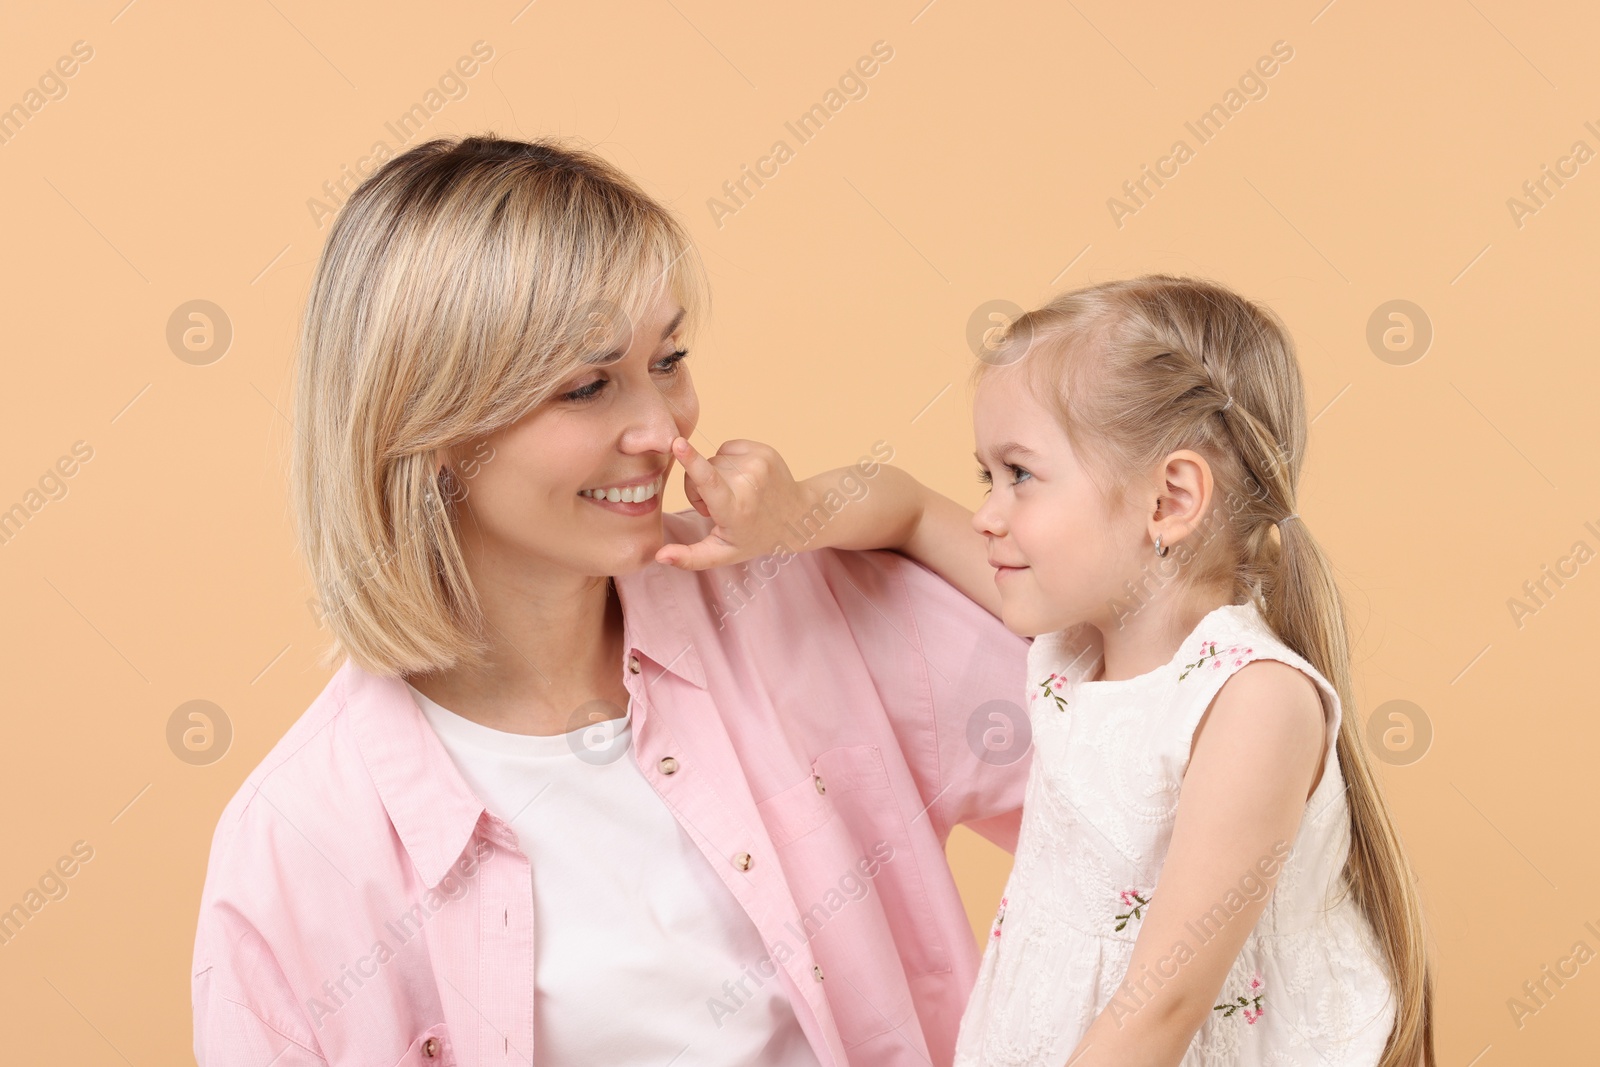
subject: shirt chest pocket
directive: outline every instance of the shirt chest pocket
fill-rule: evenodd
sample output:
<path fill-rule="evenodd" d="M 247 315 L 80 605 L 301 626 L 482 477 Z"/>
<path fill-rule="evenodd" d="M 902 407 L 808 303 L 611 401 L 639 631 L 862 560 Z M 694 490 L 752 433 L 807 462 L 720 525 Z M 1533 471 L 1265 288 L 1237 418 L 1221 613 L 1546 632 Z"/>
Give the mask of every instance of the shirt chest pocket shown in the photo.
<path fill-rule="evenodd" d="M 394 1067 L 456 1067 L 457 1061 L 450 1043 L 445 1024 L 439 1023 L 417 1036 L 402 1058 L 395 1062 Z"/>
<path fill-rule="evenodd" d="M 818 901 L 812 901 L 795 885 L 802 916 L 821 915 L 814 906 L 819 900 L 829 907 L 870 892 L 879 896 L 900 958 L 909 976 L 948 971 L 951 965 L 913 844 L 912 821 L 891 783 L 883 752 L 873 744 L 833 748 L 820 753 L 812 762 L 812 776 L 763 801 L 760 808 L 774 846 L 786 855 L 787 866 L 804 875 L 791 881 L 808 883 Z"/>

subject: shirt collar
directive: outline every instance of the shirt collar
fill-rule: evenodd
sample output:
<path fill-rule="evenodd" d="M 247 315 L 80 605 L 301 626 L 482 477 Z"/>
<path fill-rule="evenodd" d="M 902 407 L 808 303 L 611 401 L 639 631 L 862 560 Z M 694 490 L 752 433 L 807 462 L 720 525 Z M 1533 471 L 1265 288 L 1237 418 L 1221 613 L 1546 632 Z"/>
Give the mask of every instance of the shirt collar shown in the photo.
<path fill-rule="evenodd" d="M 703 614 L 702 606 L 716 595 L 705 587 L 704 576 L 713 572 L 689 572 L 652 561 L 643 568 L 613 578 L 624 615 L 624 641 L 628 655 L 636 651 L 649 659 L 659 670 L 670 673 L 701 689 L 706 689 L 706 680 L 700 655 L 690 636 L 699 631 L 687 623 L 689 612 Z M 646 682 L 656 680 L 645 675 Z"/>
<path fill-rule="evenodd" d="M 404 678 L 373 675 L 347 659 L 338 671 L 359 750 L 392 822 L 415 867 L 429 888 L 436 887 L 464 850 L 487 810 L 464 780 L 415 701 Z M 624 642 L 630 656 L 636 651 L 657 667 L 703 690 L 707 686 L 702 663 L 685 620 L 687 603 L 698 606 L 714 595 L 703 588 L 702 575 L 652 562 L 641 569 L 613 578 L 624 613 Z M 654 679 L 641 667 L 641 676 L 647 684 Z"/>
<path fill-rule="evenodd" d="M 486 809 L 463 779 L 401 678 L 372 675 L 348 659 L 340 668 L 346 709 L 350 717 L 357 746 L 398 835 L 427 888 L 435 888 L 462 855 Z"/>

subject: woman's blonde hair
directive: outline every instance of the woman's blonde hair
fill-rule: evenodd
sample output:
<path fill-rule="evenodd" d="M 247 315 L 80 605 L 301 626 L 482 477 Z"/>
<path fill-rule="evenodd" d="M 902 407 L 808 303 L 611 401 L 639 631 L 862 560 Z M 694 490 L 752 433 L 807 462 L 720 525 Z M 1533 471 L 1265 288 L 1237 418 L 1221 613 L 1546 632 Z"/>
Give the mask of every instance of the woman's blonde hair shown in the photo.
<path fill-rule="evenodd" d="M 1134 475 L 1154 469 L 1172 450 L 1191 449 L 1206 457 L 1222 507 L 1216 508 L 1216 527 L 1186 562 L 1191 586 L 1226 588 L 1256 598 L 1271 629 L 1333 684 L 1344 710 L 1335 751 L 1347 784 L 1351 841 L 1344 879 L 1382 944 L 1397 1002 L 1396 1022 L 1381 1062 L 1384 1067 L 1433 1066 L 1432 979 L 1419 896 L 1397 832 L 1361 738 L 1355 715 L 1346 616 L 1333 570 L 1302 517 L 1277 525 L 1297 511 L 1297 492 L 1307 436 L 1303 383 L 1291 339 L 1275 313 L 1211 282 L 1151 274 L 1069 291 L 1013 322 L 975 373 L 1020 360 L 1030 386 L 1057 419 L 1109 503 L 1124 499 Z"/>
<path fill-rule="evenodd" d="M 709 307 L 703 268 L 683 225 L 618 169 L 593 153 L 547 140 L 524 142 L 486 136 L 430 140 L 387 162 L 355 190 L 331 227 L 311 282 L 299 339 L 291 477 L 298 538 L 334 639 L 321 664 L 330 668 L 343 654 L 375 675 L 406 675 L 483 662 L 482 613 L 456 538 L 457 505 L 467 490 L 459 473 L 441 467 L 446 451 L 509 425 L 554 393 L 573 372 L 621 347 L 664 292 L 677 296 L 692 324 Z"/>

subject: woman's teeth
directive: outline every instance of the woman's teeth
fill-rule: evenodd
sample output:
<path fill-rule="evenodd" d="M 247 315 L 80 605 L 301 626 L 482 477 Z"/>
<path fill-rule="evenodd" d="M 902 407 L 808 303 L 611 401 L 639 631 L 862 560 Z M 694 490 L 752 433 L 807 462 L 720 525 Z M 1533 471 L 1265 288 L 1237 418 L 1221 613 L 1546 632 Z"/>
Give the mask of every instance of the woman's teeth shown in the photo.
<path fill-rule="evenodd" d="M 624 488 L 606 488 L 581 490 L 579 495 L 605 500 L 609 502 L 642 502 L 653 498 L 659 490 L 660 480 L 658 479 L 644 485 Z"/>

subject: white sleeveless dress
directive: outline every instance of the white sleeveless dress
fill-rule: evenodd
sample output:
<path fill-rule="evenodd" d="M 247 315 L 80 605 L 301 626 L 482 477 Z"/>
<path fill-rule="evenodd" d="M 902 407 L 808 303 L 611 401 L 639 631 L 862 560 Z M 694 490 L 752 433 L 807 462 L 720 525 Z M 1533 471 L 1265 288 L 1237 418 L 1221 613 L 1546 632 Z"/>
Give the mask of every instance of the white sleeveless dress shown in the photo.
<path fill-rule="evenodd" d="M 1289 662 L 1315 680 L 1323 698 L 1330 746 L 1324 773 L 1309 801 L 1295 841 L 1262 858 L 1268 871 L 1281 864 L 1280 879 L 1180 1065 L 1345 1066 L 1376 1065 L 1393 1024 L 1394 1004 L 1380 947 L 1340 877 L 1350 843 L 1344 781 L 1333 745 L 1341 718 L 1337 693 L 1320 673 L 1273 634 L 1254 603 L 1220 606 L 1202 619 L 1168 664 L 1132 679 L 1084 682 L 1099 670 L 1101 638 L 1090 626 L 1035 637 L 1028 655 L 1027 708 L 1034 748 L 1015 860 L 959 1030 L 955 1067 L 1062 1066 L 1097 1015 L 1116 997 L 1127 972 L 1145 906 L 1160 890 L 1159 882 L 1196 724 L 1225 680 L 1246 663 L 1263 658 Z M 1190 924 L 1183 939 L 1191 950 L 1210 938 L 1249 897 L 1260 898 L 1262 884 L 1243 871 L 1237 887 L 1201 925 Z M 1136 1020 L 1140 993 L 1123 990 L 1118 1017 Z M 1174 965 L 1143 977 L 1146 992 L 1174 972 L 1183 955 L 1173 951 Z"/>

